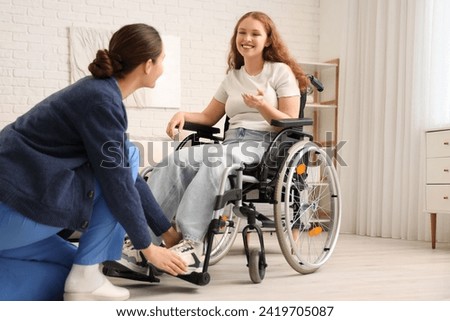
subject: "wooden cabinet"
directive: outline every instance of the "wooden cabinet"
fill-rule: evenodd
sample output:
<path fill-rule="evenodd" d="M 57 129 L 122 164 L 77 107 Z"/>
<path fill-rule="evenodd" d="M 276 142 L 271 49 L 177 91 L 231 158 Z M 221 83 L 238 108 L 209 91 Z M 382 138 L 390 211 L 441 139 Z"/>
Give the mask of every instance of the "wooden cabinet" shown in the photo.
<path fill-rule="evenodd" d="M 338 138 L 338 115 L 339 103 L 338 99 L 339 85 L 339 58 L 321 63 L 315 63 L 301 62 L 300 65 L 307 74 L 313 74 L 321 81 L 325 88 L 323 92 L 314 91 L 308 98 L 305 110 L 305 117 L 312 118 L 314 122 L 312 133 L 316 142 L 325 147 L 329 147 L 336 153 L 334 148 L 337 144 Z"/>
<path fill-rule="evenodd" d="M 437 213 L 445 213 L 450 214 L 450 128 L 446 128 L 444 129 L 430 130 L 426 132 L 426 210 L 430 213 L 431 225 L 431 230 L 432 248 L 434 249 L 436 245 L 436 235 Z"/>

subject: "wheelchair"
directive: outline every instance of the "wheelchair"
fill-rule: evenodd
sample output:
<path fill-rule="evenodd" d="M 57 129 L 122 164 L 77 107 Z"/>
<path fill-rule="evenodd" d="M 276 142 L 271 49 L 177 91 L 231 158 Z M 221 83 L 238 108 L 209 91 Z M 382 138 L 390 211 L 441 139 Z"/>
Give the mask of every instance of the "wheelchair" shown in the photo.
<path fill-rule="evenodd" d="M 313 137 L 302 129 L 313 124 L 311 119 L 303 118 L 307 95 L 305 92 L 301 96 L 299 118 L 291 119 L 275 120 L 270 124 L 281 129 L 270 143 L 260 163 L 249 165 L 233 165 L 226 168 L 222 175 L 219 193 L 216 197 L 211 220 L 205 239 L 205 258 L 202 272 L 177 276 L 196 285 L 207 285 L 211 279 L 207 268 L 220 261 L 230 250 L 239 232 L 242 234 L 245 254 L 250 278 L 253 283 L 260 283 L 264 279 L 267 266 L 264 241 L 264 230 L 275 231 L 282 254 L 289 265 L 296 271 L 302 274 L 314 273 L 331 257 L 339 235 L 341 216 L 341 200 L 338 176 L 331 157 L 317 144 L 313 142 Z M 200 144 L 219 143 L 224 139 L 218 136 L 220 129 L 186 122 L 183 129 L 193 132 L 180 142 L 178 149 Z M 273 217 L 258 212 L 255 205 L 260 203 L 272 205 Z M 308 75 L 311 84 L 319 91 L 324 90 L 322 85 L 313 75 Z M 259 247 L 249 247 L 249 233 L 256 233 Z M 151 174 L 151 167 L 145 169 L 140 173 L 144 178 Z M 226 120 L 224 131 L 229 128 Z M 138 280 L 144 280 L 141 275 Z"/>

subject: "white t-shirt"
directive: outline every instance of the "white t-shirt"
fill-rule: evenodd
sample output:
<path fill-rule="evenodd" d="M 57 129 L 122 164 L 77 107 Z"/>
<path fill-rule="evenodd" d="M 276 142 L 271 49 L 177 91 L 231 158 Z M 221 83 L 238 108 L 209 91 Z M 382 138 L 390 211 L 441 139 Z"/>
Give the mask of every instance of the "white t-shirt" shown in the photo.
<path fill-rule="evenodd" d="M 252 76 L 248 74 L 243 66 L 238 70 L 231 70 L 224 79 L 214 96 L 215 99 L 225 104 L 225 111 L 230 120 L 230 129 L 241 127 L 248 129 L 266 131 L 274 131 L 270 125 L 262 116 L 257 109 L 248 107 L 244 102 L 242 97 L 242 93 L 246 93 L 257 94 L 257 89 L 261 89 L 264 93 L 264 100 L 274 108 L 278 109 L 278 97 L 300 96 L 300 92 L 297 81 L 292 71 L 288 65 L 278 62 L 265 62 L 263 69 L 258 75 Z"/>

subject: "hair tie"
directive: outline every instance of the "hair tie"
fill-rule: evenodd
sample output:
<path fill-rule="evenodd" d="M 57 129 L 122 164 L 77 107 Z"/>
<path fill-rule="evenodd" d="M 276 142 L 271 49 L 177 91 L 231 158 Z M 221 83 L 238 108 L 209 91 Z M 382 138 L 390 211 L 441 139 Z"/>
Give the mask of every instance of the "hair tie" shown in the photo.
<path fill-rule="evenodd" d="M 122 61 L 122 60 L 121 56 L 115 53 L 109 52 L 106 48 L 105 51 L 110 58 L 111 59 L 117 62 L 121 63 Z"/>
<path fill-rule="evenodd" d="M 109 52 L 108 53 L 108 54 L 112 62 L 113 67 L 116 72 L 120 72 L 123 71 L 124 67 L 121 56 L 115 53 Z"/>

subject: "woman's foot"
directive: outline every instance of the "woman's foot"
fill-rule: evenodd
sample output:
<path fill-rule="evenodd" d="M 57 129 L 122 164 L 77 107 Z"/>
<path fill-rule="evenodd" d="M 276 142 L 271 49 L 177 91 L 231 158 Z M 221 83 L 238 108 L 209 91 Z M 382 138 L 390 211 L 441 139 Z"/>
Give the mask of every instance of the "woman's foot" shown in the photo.
<path fill-rule="evenodd" d="M 121 301 L 126 300 L 130 297 L 130 293 L 128 289 L 113 285 L 103 274 L 100 270 L 99 264 L 91 265 L 78 265 L 74 264 L 66 280 L 64 297 L 64 301 Z"/>
<path fill-rule="evenodd" d="M 193 272 L 201 272 L 203 268 L 204 255 L 203 254 L 203 243 L 190 240 L 183 240 L 176 245 L 170 248 L 170 250 L 179 255 L 187 265 L 187 272 L 183 274 L 189 274 Z"/>

